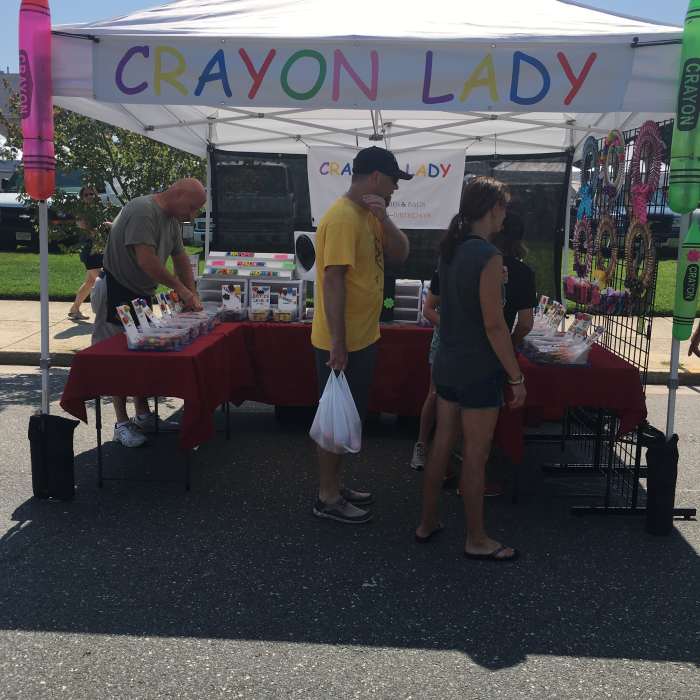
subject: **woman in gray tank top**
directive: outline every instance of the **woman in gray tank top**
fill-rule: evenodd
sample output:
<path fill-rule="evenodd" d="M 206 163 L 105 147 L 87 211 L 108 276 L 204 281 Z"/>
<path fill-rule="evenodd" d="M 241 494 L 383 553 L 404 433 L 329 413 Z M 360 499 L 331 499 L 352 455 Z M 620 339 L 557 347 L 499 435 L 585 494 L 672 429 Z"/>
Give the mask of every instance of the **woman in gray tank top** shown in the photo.
<path fill-rule="evenodd" d="M 433 379 L 437 392 L 437 426 L 432 448 L 425 468 L 422 517 L 416 532 L 416 542 L 424 543 L 442 529 L 438 516 L 438 504 L 444 475 L 460 423 L 463 436 L 463 463 L 460 487 L 464 503 L 467 527 L 464 555 L 469 558 L 511 562 L 519 556 L 517 551 L 490 538 L 484 529 L 483 510 L 484 474 L 499 410 L 503 404 L 504 384 L 510 389 L 509 407 L 515 409 L 523 405 L 525 398 L 524 380 L 517 362 L 503 312 L 503 261 L 499 251 L 489 240 L 502 228 L 509 196 L 504 184 L 491 178 L 479 177 L 470 181 L 463 189 L 459 212 L 454 218 L 441 244 L 440 283 L 441 319 L 440 342 L 433 366 Z"/>

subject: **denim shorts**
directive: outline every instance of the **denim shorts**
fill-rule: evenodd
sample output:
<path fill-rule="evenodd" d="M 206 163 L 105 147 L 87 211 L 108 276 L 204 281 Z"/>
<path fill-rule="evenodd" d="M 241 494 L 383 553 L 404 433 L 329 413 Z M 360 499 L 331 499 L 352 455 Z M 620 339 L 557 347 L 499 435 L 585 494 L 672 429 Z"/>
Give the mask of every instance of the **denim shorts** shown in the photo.
<path fill-rule="evenodd" d="M 457 404 L 464 409 L 475 409 L 498 408 L 504 406 L 504 392 L 505 374 L 502 370 L 486 378 L 467 384 L 456 386 L 436 385 L 437 394 L 446 401 Z"/>

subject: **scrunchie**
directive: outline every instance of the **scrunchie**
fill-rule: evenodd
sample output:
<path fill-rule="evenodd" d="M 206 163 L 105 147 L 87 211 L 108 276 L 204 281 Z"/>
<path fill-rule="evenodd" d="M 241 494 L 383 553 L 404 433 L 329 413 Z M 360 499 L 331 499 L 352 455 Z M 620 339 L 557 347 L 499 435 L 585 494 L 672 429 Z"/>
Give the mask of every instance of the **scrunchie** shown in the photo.
<path fill-rule="evenodd" d="M 649 200 L 658 187 L 665 148 L 657 123 L 647 120 L 641 127 L 636 139 L 633 151 L 630 170 L 631 176 L 631 193 L 633 216 L 642 224 L 647 224 L 647 210 Z M 646 148 L 651 154 L 651 161 L 648 165 L 646 184 L 642 180 L 640 169 L 640 162 Z"/>
<path fill-rule="evenodd" d="M 596 259 L 596 269 L 600 270 L 604 276 L 603 282 L 605 286 L 608 286 L 614 275 L 617 264 L 618 252 L 616 241 L 616 227 L 611 217 L 607 215 L 603 215 L 600 219 L 597 228 L 595 241 Z M 605 234 L 609 234 L 610 242 L 609 258 L 606 257 L 608 252 L 603 246 L 603 238 Z"/>
<path fill-rule="evenodd" d="M 633 220 L 627 233 L 625 244 L 625 261 L 627 273 L 625 284 L 634 298 L 642 298 L 649 288 L 655 274 L 656 252 L 651 231 L 648 224 L 642 224 L 638 221 Z M 641 238 L 643 248 L 644 272 L 640 277 L 634 258 L 634 244 L 637 238 Z"/>
<path fill-rule="evenodd" d="M 625 172 L 625 143 L 623 134 L 619 130 L 615 129 L 610 131 L 604 142 L 604 146 L 601 153 L 600 162 L 602 173 L 602 192 L 604 196 L 604 201 L 606 209 L 610 209 L 622 188 Z M 618 166 L 614 182 L 610 180 L 608 165 L 611 157 L 616 158 L 618 162 Z"/>
<path fill-rule="evenodd" d="M 581 278 L 588 277 L 592 268 L 592 257 L 593 241 L 590 221 L 587 217 L 576 222 L 573 237 L 573 245 L 574 255 L 573 266 L 577 276 Z"/>
<path fill-rule="evenodd" d="M 580 187 L 579 194 L 580 199 L 577 211 L 577 220 L 582 220 L 584 217 L 589 219 L 592 217 L 593 203 L 593 190 L 589 184 L 585 184 Z"/>

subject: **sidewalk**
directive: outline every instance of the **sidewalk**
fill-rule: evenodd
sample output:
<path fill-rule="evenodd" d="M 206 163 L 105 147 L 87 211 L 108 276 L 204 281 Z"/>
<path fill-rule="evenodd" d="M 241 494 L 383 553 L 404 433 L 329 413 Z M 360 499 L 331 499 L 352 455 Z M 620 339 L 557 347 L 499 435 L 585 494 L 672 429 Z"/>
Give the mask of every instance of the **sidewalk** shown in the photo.
<path fill-rule="evenodd" d="M 16 301 L 0 300 L 0 365 L 38 365 L 40 350 L 40 304 L 35 301 Z M 90 317 L 88 321 L 74 322 L 66 317 L 71 304 L 67 302 L 51 302 L 49 309 L 50 331 L 50 349 L 53 366 L 70 366 L 73 354 L 90 345 L 93 317 L 89 303 L 82 305 L 81 311 Z M 654 318 L 649 367 L 648 384 L 666 384 L 668 379 L 672 331 L 672 320 L 666 317 Z M 700 358 L 687 356 L 688 341 L 681 344 L 680 383 L 686 385 L 700 385 Z"/>

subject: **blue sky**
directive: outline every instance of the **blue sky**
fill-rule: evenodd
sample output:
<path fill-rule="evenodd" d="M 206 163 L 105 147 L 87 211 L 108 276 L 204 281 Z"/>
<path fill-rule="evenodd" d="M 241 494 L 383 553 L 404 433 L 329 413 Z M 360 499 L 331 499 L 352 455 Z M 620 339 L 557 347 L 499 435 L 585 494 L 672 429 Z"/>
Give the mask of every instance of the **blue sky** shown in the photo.
<path fill-rule="evenodd" d="M 54 24 L 71 23 L 101 19 L 127 14 L 135 10 L 154 6 L 163 3 L 158 0 L 111 0 L 108 4 L 93 0 L 51 0 L 52 20 Z M 681 25 L 688 5 L 687 0 L 583 0 L 582 4 L 587 4 L 605 10 Z M 8 66 L 11 72 L 17 72 L 17 22 L 20 0 L 1 0 L 6 9 L 4 15 L 7 21 L 0 23 L 0 70 L 6 70 Z"/>

